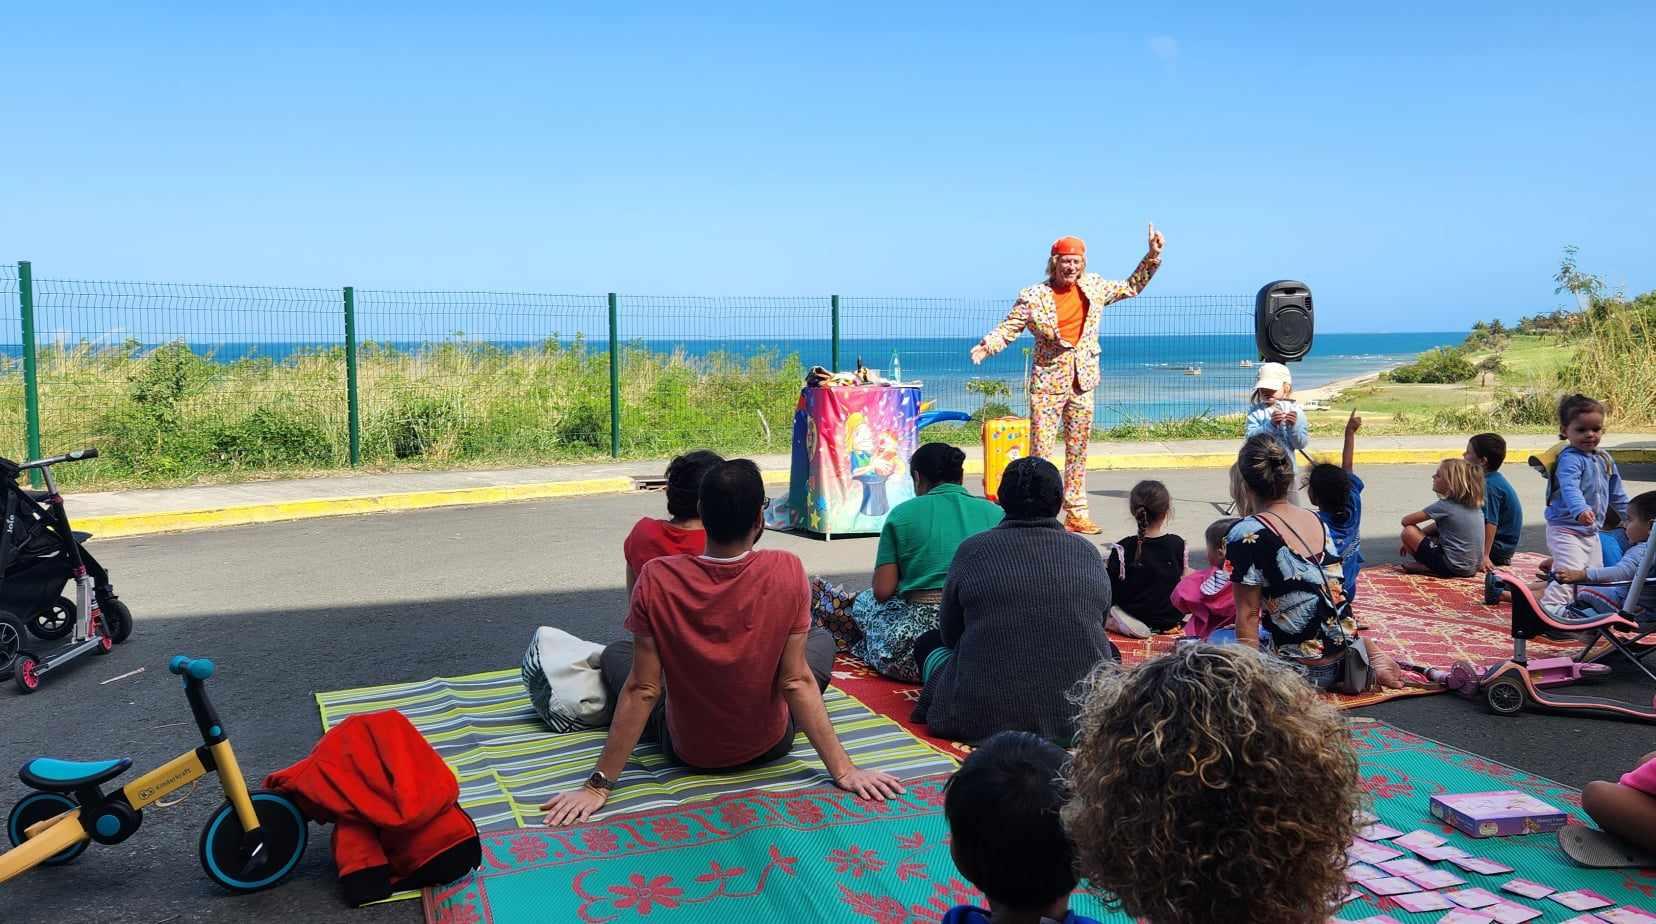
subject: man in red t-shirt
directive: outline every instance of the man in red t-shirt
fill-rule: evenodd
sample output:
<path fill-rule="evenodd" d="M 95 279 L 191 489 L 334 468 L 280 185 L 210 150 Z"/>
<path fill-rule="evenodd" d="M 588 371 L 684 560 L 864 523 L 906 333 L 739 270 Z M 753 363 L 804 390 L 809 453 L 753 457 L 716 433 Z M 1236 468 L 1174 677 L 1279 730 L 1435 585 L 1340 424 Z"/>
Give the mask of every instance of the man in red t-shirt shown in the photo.
<path fill-rule="evenodd" d="M 601 657 L 604 683 L 617 709 L 596 770 L 581 789 L 558 795 L 541 806 L 549 825 L 584 823 L 606 801 L 640 738 L 656 739 L 668 759 L 706 770 L 727 770 L 781 758 L 790 752 L 797 727 L 805 733 L 838 787 L 879 801 L 903 792 L 899 780 L 887 773 L 857 769 L 838 740 L 822 701 L 836 646 L 826 629 L 811 627 L 809 586 L 801 561 L 789 552 L 752 550 L 764 528 L 765 491 L 758 468 L 750 460 L 736 460 L 713 466 L 700 485 L 699 508 L 707 538 L 705 554 L 662 557 L 646 563 L 640 570 L 625 625 L 635 638 L 608 646 Z"/>

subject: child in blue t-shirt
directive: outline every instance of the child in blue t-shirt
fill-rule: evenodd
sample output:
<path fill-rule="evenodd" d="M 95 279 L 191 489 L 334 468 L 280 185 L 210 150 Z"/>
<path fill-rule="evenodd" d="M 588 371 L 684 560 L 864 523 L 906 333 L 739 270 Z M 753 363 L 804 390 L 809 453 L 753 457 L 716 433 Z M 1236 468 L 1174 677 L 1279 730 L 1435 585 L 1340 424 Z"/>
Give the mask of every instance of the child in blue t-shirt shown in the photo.
<path fill-rule="evenodd" d="M 1485 496 L 1483 506 L 1485 529 L 1483 571 L 1490 572 L 1498 567 L 1510 564 L 1520 538 L 1523 522 L 1523 511 L 1517 492 L 1500 471 L 1507 453 L 1506 440 L 1496 433 L 1483 433 L 1471 437 L 1464 454 L 1465 459 L 1485 472 Z"/>
<path fill-rule="evenodd" d="M 1353 471 L 1356 433 L 1363 423 L 1354 408 L 1345 429 L 1341 466 L 1325 463 L 1315 464 L 1308 477 L 1307 487 L 1310 499 L 1329 532 L 1342 561 L 1344 592 L 1348 600 L 1355 600 L 1358 584 L 1358 575 L 1363 563 L 1360 538 L 1362 481 Z"/>
<path fill-rule="evenodd" d="M 993 924 L 1010 919 L 1051 921 L 1057 924 L 1100 924 L 1095 920 L 1068 911 L 1069 899 L 1078 884 L 1071 845 L 1058 814 L 1066 799 L 1061 779 L 1068 752 L 1035 734 L 1007 731 L 989 737 L 967 757 L 946 788 L 944 811 L 950 830 L 953 861 L 963 876 L 987 896 L 990 909 L 962 904 L 946 912 L 940 924 Z"/>

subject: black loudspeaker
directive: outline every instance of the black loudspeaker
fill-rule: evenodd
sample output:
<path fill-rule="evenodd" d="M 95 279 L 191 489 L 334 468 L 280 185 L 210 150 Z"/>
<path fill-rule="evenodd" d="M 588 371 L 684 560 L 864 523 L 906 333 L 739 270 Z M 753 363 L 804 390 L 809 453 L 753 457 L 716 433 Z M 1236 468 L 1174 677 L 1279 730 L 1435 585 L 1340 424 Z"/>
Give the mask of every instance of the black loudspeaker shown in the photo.
<path fill-rule="evenodd" d="M 1261 361 L 1292 362 L 1303 359 L 1312 349 L 1314 329 L 1312 295 L 1305 283 L 1293 280 L 1278 280 L 1261 287 L 1256 298 L 1256 341 Z"/>

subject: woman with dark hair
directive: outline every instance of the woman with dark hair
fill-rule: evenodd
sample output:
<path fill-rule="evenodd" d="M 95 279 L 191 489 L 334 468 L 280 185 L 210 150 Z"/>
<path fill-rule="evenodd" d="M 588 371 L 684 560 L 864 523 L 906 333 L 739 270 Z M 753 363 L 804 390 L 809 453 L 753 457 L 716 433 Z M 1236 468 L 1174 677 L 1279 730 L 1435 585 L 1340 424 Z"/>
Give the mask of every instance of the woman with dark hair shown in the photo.
<path fill-rule="evenodd" d="M 916 496 L 893 509 L 887 517 L 879 538 L 872 588 L 856 596 L 850 615 L 858 637 L 847 640 L 850 652 L 884 675 L 911 682 L 920 680 L 913 658 L 914 639 L 923 633 L 938 628 L 938 608 L 944 583 L 957 549 L 964 539 L 995 526 L 1002 520 L 1002 510 L 992 502 L 971 495 L 962 487 L 965 452 L 941 442 L 922 445 L 909 460 Z"/>
<path fill-rule="evenodd" d="M 659 557 L 684 554 L 703 554 L 706 540 L 698 510 L 698 495 L 703 477 L 713 467 L 724 461 L 716 452 L 697 450 L 676 457 L 669 464 L 665 474 L 666 484 L 665 492 L 669 519 L 641 518 L 623 542 L 623 551 L 626 563 L 626 586 L 630 597 L 639 572 L 645 563 Z"/>
<path fill-rule="evenodd" d="M 915 640 L 915 658 L 925 683 L 913 720 L 926 724 L 933 735 L 969 742 L 1006 730 L 1031 732 L 1065 745 L 1074 733 L 1076 711 L 1069 698 L 1070 690 L 1103 660 L 1117 656 L 1103 629 L 1111 604 L 1111 584 L 1103 561 L 1093 543 L 1067 532 L 1057 518 L 1063 505 L 1064 483 L 1056 466 L 1040 457 L 1025 457 L 1008 465 L 998 493 L 1006 518 L 999 526 L 961 542 L 950 569 L 940 606 L 940 628 Z"/>
<path fill-rule="evenodd" d="M 1342 562 L 1330 532 L 1315 512 L 1294 505 L 1287 499 L 1294 480 L 1294 464 L 1281 443 L 1268 433 L 1248 438 L 1238 455 L 1238 466 L 1252 513 L 1235 526 L 1227 537 L 1226 558 L 1231 570 L 1236 602 L 1237 642 L 1257 649 L 1262 625 L 1277 656 L 1298 667 L 1318 689 L 1361 693 L 1377 680 L 1388 689 L 1402 686 L 1396 663 L 1358 637 L 1358 627 L 1344 591 Z"/>

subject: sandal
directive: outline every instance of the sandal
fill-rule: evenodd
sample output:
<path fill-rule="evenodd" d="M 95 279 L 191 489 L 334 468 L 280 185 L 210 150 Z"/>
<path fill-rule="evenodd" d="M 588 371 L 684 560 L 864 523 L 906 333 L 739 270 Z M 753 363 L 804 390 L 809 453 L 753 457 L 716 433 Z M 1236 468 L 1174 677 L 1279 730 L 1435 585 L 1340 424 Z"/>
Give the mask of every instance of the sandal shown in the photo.
<path fill-rule="evenodd" d="M 1558 842 L 1564 853 L 1578 865 L 1595 868 L 1656 868 L 1656 857 L 1622 841 L 1603 831 L 1582 825 L 1570 825 L 1558 830 Z"/>

